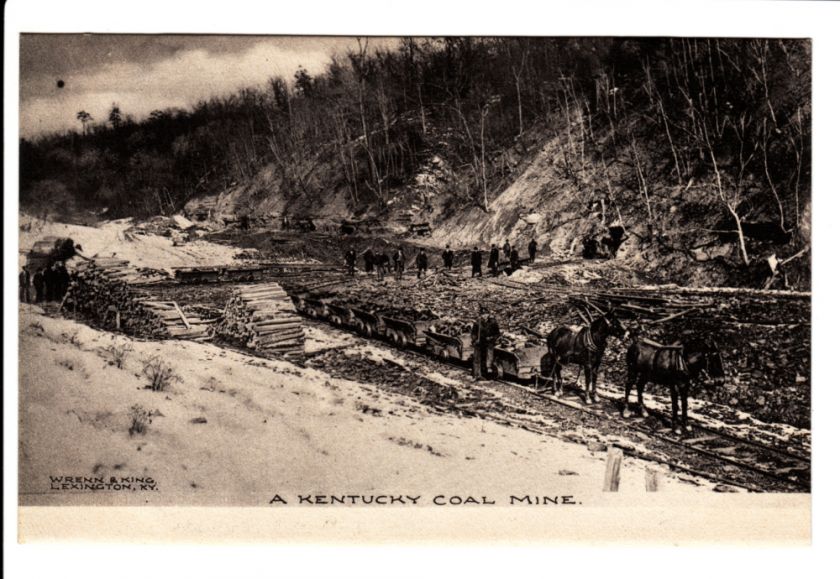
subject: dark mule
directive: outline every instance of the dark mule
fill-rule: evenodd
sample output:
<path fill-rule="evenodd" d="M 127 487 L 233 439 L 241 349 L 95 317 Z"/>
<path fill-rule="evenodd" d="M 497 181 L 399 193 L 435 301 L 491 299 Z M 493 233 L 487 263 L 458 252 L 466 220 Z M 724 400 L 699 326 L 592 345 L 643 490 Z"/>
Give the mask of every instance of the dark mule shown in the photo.
<path fill-rule="evenodd" d="M 551 366 L 552 390 L 554 394 L 562 391 L 562 366 L 570 363 L 579 365 L 584 369 L 585 377 L 584 402 L 589 403 L 598 401 L 596 382 L 599 369 L 609 336 L 624 337 L 627 332 L 611 308 L 607 313 L 595 319 L 589 325 L 577 330 L 566 327 L 558 327 L 547 336 L 547 343 Z M 560 383 L 558 388 L 558 377 Z"/>
<path fill-rule="evenodd" d="M 702 339 L 693 339 L 681 344 L 667 346 L 641 338 L 633 341 L 628 350 L 626 358 L 628 375 L 625 390 L 625 396 L 622 416 L 627 419 L 630 415 L 629 406 L 629 397 L 632 386 L 636 385 L 640 415 L 646 418 L 648 414 L 643 401 L 644 386 L 650 382 L 669 386 L 672 405 L 672 429 L 677 434 L 681 434 L 682 430 L 678 421 L 678 402 L 681 402 L 682 412 L 681 416 L 682 427 L 687 431 L 691 431 L 691 427 L 687 422 L 687 401 L 691 385 L 707 379 L 713 387 L 723 385 L 725 376 L 724 365 L 719 349 L 713 341 Z"/>

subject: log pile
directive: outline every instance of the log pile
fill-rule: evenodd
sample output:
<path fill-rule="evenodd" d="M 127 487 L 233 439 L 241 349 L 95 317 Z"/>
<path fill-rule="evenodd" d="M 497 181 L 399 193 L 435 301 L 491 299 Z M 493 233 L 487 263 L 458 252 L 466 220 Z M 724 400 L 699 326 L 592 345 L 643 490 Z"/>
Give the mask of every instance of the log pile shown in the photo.
<path fill-rule="evenodd" d="M 151 296 L 137 286 L 139 280 L 143 278 L 142 274 L 129 266 L 127 261 L 109 258 L 77 264 L 70 274 L 70 285 L 62 306 L 94 321 L 101 326 L 122 330 L 139 337 L 159 339 L 172 338 L 196 338 L 207 336 L 207 326 L 202 324 L 200 319 L 183 317 L 176 312 L 181 311 L 173 301 L 164 307 L 153 301 Z"/>
<path fill-rule="evenodd" d="M 215 334 L 225 340 L 240 344 L 265 354 L 282 355 L 289 358 L 297 358 L 303 355 L 304 336 L 300 319 L 290 298 L 282 287 L 274 283 L 239 286 L 234 290 L 234 296 L 229 300 L 222 316 L 215 326 Z"/>

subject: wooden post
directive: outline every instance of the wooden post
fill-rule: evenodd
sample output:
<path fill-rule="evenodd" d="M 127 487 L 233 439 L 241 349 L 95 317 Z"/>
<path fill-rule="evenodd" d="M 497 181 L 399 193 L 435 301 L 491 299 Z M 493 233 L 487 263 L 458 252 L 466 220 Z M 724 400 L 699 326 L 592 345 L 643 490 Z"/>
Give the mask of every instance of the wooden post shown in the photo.
<path fill-rule="evenodd" d="M 657 492 L 659 487 L 660 475 L 659 471 L 655 470 L 648 465 L 645 472 L 645 486 L 647 492 Z"/>
<path fill-rule="evenodd" d="M 621 464 L 623 456 L 623 452 L 620 448 L 610 447 L 607 453 L 607 459 L 606 468 L 603 491 L 606 492 L 617 492 L 619 489 Z"/>

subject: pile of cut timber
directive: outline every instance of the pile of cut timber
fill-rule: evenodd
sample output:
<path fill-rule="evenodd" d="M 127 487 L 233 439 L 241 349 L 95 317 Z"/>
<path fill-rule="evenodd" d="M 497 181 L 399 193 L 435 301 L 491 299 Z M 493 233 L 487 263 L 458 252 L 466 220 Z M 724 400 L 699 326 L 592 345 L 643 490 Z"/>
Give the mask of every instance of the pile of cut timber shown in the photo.
<path fill-rule="evenodd" d="M 186 315 L 175 301 L 159 301 L 148 299 L 141 301 L 143 306 L 162 319 L 167 333 L 169 337 L 183 339 L 191 339 L 202 341 L 210 338 L 210 321 L 193 315 Z"/>
<path fill-rule="evenodd" d="M 236 287 L 233 296 L 227 304 L 224 313 L 215 327 L 215 334 L 224 339 L 244 345 L 261 353 L 280 355 L 295 358 L 303 355 L 304 337 L 301 322 L 291 299 L 282 287 L 275 283 L 245 285 Z"/>
<path fill-rule="evenodd" d="M 136 286 L 138 276 L 125 260 L 101 259 L 77 264 L 74 270 L 70 272 L 70 284 L 67 294 L 62 302 L 62 306 L 90 319 L 105 327 L 113 327 L 141 337 L 154 338 L 183 337 L 198 337 L 198 333 L 192 332 L 184 333 L 171 328 L 159 309 L 150 306 L 152 297 Z"/>

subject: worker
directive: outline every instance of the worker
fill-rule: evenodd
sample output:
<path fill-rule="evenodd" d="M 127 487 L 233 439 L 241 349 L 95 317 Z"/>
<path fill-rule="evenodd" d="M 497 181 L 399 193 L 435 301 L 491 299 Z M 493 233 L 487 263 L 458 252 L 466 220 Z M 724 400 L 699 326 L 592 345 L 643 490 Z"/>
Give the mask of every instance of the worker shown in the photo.
<path fill-rule="evenodd" d="M 350 276 L 354 276 L 355 269 L 356 255 L 355 250 L 351 248 L 346 252 L 345 257 L 345 261 L 348 269 L 348 273 Z"/>
<path fill-rule="evenodd" d="M 418 279 L 425 276 L 427 272 L 428 264 L 428 257 L 423 248 L 421 248 L 419 253 L 416 258 L 417 274 Z"/>
<path fill-rule="evenodd" d="M 511 273 L 517 270 L 519 266 L 519 260 L 518 251 L 515 247 L 511 248 L 510 255 L 510 263 Z"/>
<path fill-rule="evenodd" d="M 24 265 L 19 275 L 19 298 L 21 303 L 30 303 L 30 273 L 28 267 Z"/>
<path fill-rule="evenodd" d="M 503 246 L 503 252 L 506 259 L 509 259 L 511 250 L 511 246 L 509 242 L 509 240 L 506 240 Z"/>
<path fill-rule="evenodd" d="M 499 326 L 494 316 L 488 313 L 482 304 L 480 307 L 478 320 L 474 323 L 471 334 L 473 345 L 473 379 L 478 380 L 484 376 L 496 373 L 494 362 L 494 350 L 500 334 Z"/>
<path fill-rule="evenodd" d="M 447 243 L 445 250 L 442 255 L 443 259 L 444 266 L 447 270 L 451 270 L 453 266 L 454 260 L 454 252 L 450 249 L 450 245 Z"/>
<path fill-rule="evenodd" d="M 535 258 L 537 250 L 537 244 L 536 239 L 532 238 L 528 246 L 528 251 L 530 259 L 531 264 L 535 263 Z"/>
<path fill-rule="evenodd" d="M 365 272 L 370 275 L 374 269 L 374 261 L 375 257 L 372 249 L 368 246 L 362 254 L 362 259 L 363 257 Z"/>
<path fill-rule="evenodd" d="M 490 269 L 493 276 L 498 276 L 499 270 L 499 249 L 495 243 L 492 244 L 489 256 L 488 266 Z"/>
<path fill-rule="evenodd" d="M 394 270 L 396 280 L 401 280 L 405 269 L 405 262 L 406 258 L 402 247 L 399 247 L 395 253 L 393 257 L 394 263 Z"/>
<path fill-rule="evenodd" d="M 63 261 L 56 262 L 56 271 L 57 287 L 58 291 L 55 300 L 61 300 L 66 293 L 70 283 L 70 276 Z"/>
<path fill-rule="evenodd" d="M 385 273 L 385 268 L 389 261 L 388 257 L 383 251 L 377 254 L 375 259 L 377 275 L 377 279 L 380 281 L 384 281 Z"/>
<path fill-rule="evenodd" d="M 35 289 L 35 300 L 37 304 L 43 301 L 45 296 L 44 297 L 45 282 L 44 278 L 45 268 L 39 268 L 36 272 L 33 277 L 33 285 Z"/>
<path fill-rule="evenodd" d="M 481 253 L 477 247 L 474 247 L 471 254 L 472 273 L 471 277 L 482 276 L 481 266 L 482 258 Z"/>
<path fill-rule="evenodd" d="M 56 278 L 56 273 L 54 267 L 50 266 L 45 269 L 44 279 L 45 285 L 45 297 L 46 301 L 54 301 L 56 292 L 55 288 Z"/>

